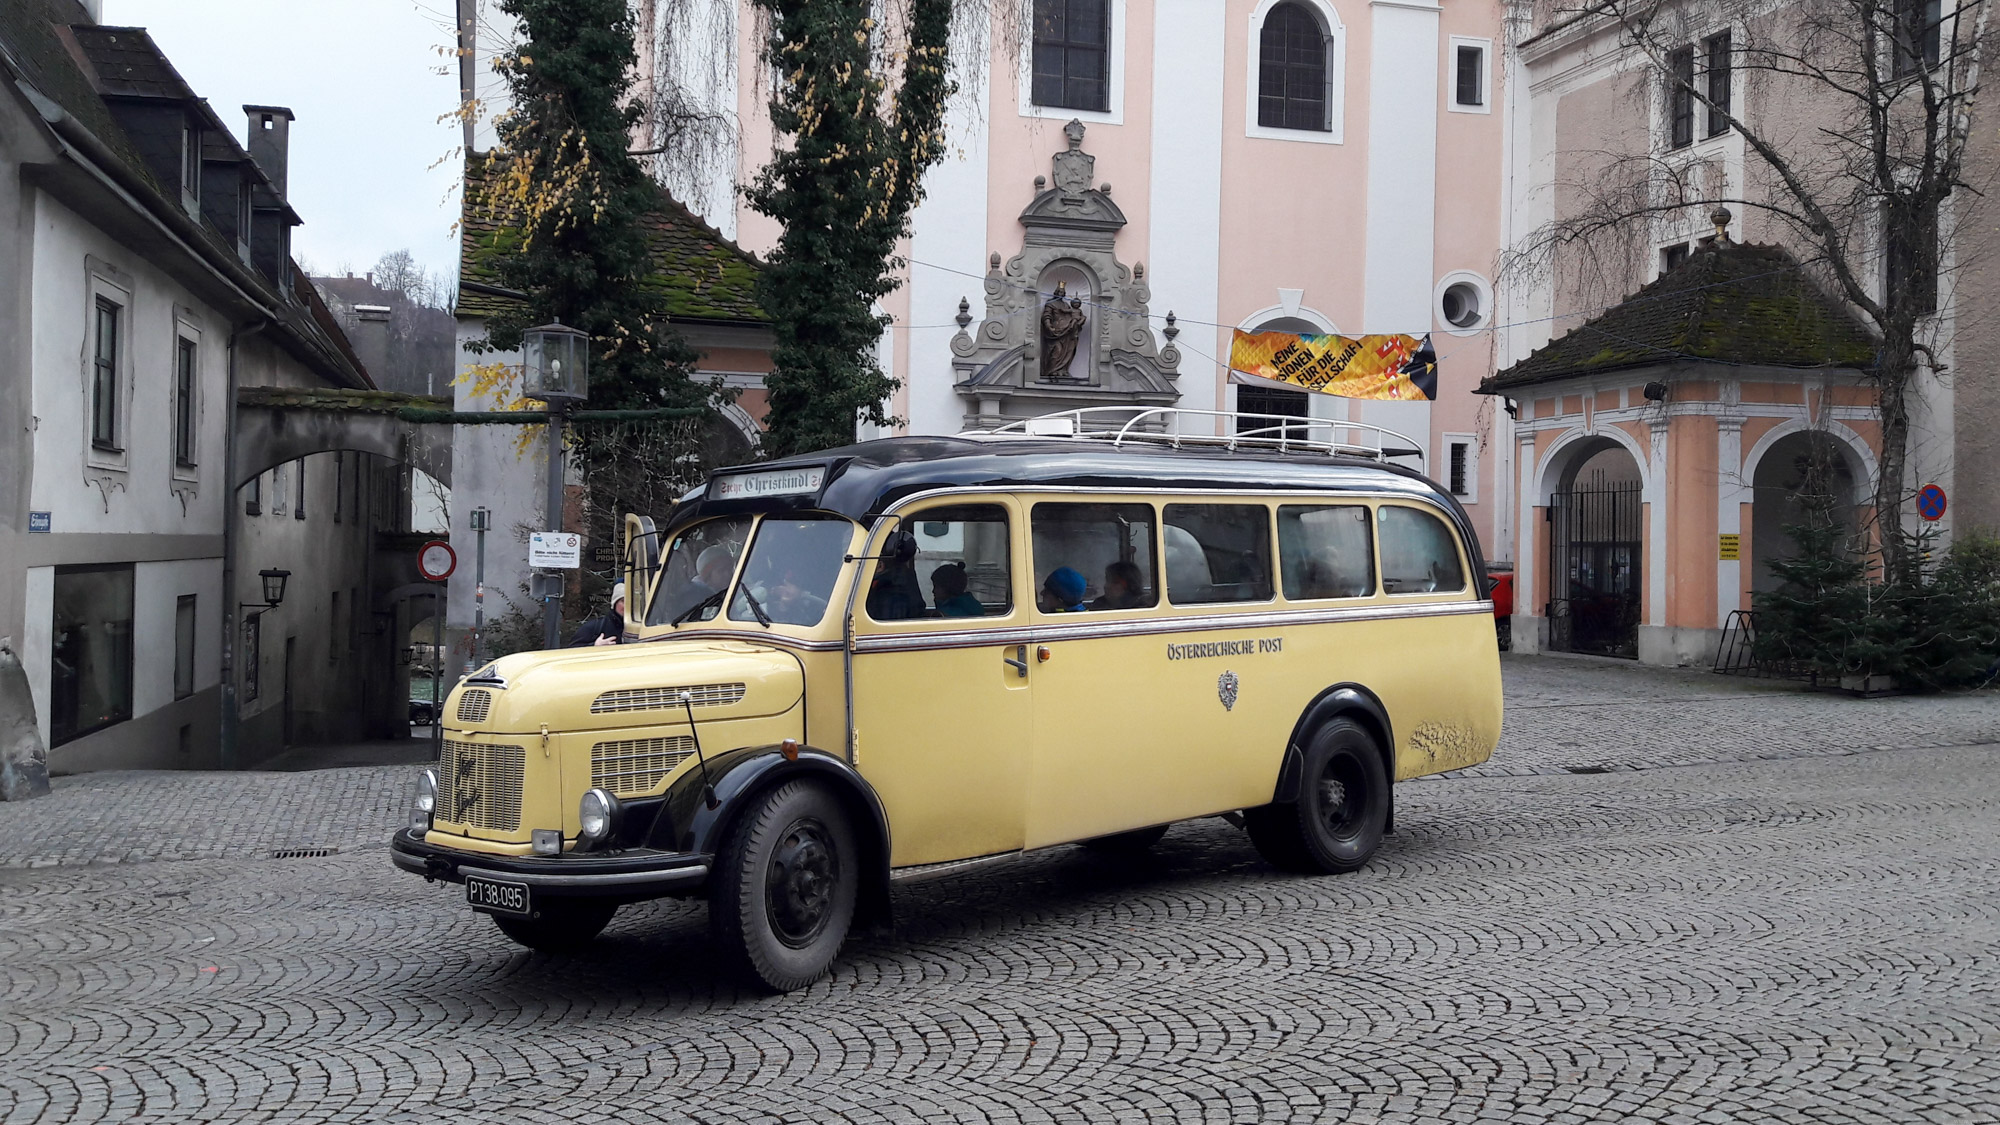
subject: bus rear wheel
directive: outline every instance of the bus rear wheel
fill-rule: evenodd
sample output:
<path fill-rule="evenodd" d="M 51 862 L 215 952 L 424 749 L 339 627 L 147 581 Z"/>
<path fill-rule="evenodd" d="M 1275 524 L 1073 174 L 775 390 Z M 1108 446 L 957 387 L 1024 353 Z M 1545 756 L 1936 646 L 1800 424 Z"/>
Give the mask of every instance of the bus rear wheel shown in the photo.
<path fill-rule="evenodd" d="M 1379 750 L 1370 732 L 1350 719 L 1336 719 L 1318 728 L 1307 744 L 1297 800 L 1245 810 L 1245 826 L 1258 852 L 1274 866 L 1287 871 L 1328 874 L 1350 872 L 1363 866 L 1379 847 L 1386 828 L 1390 805 L 1390 781 Z"/>
<path fill-rule="evenodd" d="M 719 856 L 711 891 L 710 922 L 715 937 L 738 972 L 775 993 L 803 988 L 823 976 L 845 941 L 857 904 L 861 860 L 856 838 L 841 802 L 824 788 L 805 780 L 783 784 L 760 797 L 734 826 Z"/>

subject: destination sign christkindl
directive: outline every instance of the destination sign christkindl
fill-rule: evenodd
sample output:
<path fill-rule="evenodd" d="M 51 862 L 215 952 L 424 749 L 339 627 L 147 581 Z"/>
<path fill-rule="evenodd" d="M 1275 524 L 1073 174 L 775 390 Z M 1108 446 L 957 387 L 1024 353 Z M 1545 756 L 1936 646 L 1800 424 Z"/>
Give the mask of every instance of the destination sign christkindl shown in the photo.
<path fill-rule="evenodd" d="M 823 485 L 826 471 L 823 466 L 724 475 L 712 478 L 710 498 L 718 500 L 740 500 L 817 493 Z"/>

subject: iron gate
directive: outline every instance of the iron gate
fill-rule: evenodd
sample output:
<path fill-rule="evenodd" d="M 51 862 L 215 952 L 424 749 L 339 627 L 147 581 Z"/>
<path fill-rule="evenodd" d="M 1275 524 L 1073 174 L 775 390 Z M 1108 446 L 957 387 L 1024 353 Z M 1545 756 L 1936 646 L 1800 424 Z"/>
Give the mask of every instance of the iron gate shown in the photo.
<path fill-rule="evenodd" d="M 1641 488 L 1636 485 L 1555 492 L 1546 513 L 1551 524 L 1549 566 L 1551 600 L 1545 610 L 1549 619 L 1551 647 L 1555 650 L 1635 658 L 1641 601 L 1643 545 Z"/>

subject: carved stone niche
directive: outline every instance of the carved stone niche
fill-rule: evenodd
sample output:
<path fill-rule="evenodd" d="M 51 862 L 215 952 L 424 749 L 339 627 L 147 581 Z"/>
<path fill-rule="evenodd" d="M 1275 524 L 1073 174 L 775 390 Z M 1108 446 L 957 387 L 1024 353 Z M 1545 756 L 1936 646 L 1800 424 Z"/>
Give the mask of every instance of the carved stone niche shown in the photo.
<path fill-rule="evenodd" d="M 1172 340 L 1179 333 L 1169 313 L 1162 347 L 1148 323 L 1150 293 L 1141 264 L 1127 268 L 1113 253 L 1114 238 L 1127 221 L 1112 199 L 1109 183 L 1093 188 L 1095 158 L 1081 149 L 1085 127 L 1074 119 L 1064 128 L 1068 148 L 1052 157 L 1052 178 L 1035 177 L 1036 197 L 1018 217 L 1025 231 L 1021 251 L 1003 264 L 999 253 L 991 253 L 984 285 L 985 315 L 973 332 L 969 301 L 961 300 L 957 320 L 960 329 L 951 342 L 956 392 L 967 401 L 965 429 L 985 429 L 1053 411 L 1102 406 L 1171 406 L 1181 397 L 1176 384 L 1180 355 Z M 1063 371 L 1043 372 L 1043 309 L 1052 299 L 1060 282 L 1069 298 L 1081 298 L 1086 316 L 1073 361 Z"/>

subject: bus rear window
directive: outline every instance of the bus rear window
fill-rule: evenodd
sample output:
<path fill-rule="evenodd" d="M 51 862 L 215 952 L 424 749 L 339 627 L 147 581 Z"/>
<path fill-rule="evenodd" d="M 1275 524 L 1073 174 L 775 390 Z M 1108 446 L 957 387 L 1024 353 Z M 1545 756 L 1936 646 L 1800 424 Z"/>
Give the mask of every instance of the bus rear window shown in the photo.
<path fill-rule="evenodd" d="M 1466 588 L 1455 536 L 1443 521 L 1425 512 L 1410 508 L 1386 505 L 1379 509 L 1382 578 L 1385 593 L 1412 593 L 1457 592 Z"/>

